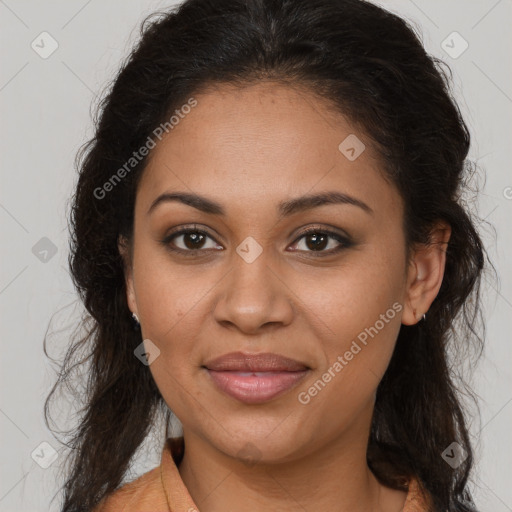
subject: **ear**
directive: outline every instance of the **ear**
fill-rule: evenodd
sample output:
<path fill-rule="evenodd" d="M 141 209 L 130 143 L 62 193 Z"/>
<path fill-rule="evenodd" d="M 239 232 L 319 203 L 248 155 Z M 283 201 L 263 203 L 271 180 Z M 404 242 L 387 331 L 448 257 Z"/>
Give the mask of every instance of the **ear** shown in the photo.
<path fill-rule="evenodd" d="M 119 235 L 118 240 L 118 249 L 123 261 L 125 279 L 126 289 L 126 296 L 128 307 L 132 313 L 138 313 L 135 295 L 133 279 L 133 268 L 130 248 L 126 237 Z"/>
<path fill-rule="evenodd" d="M 446 261 L 446 251 L 451 232 L 450 226 L 445 222 L 439 221 L 431 230 L 429 243 L 419 244 L 415 247 L 409 264 L 407 278 L 407 287 L 402 318 L 402 325 L 415 325 L 428 310 L 438 293 L 443 280 Z"/>

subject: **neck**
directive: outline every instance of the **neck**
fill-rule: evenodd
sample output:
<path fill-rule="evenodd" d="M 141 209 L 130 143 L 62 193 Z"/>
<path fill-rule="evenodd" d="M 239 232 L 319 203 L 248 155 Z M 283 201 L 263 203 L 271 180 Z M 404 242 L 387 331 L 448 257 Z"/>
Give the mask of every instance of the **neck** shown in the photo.
<path fill-rule="evenodd" d="M 361 425 L 355 424 L 349 431 L 327 443 L 313 442 L 302 450 L 300 455 L 289 461 L 280 463 L 248 463 L 232 457 L 214 447 L 203 438 L 184 429 L 185 453 L 179 468 L 180 474 L 192 498 L 202 512 L 224 512 L 229 509 L 244 512 L 276 510 L 283 512 L 302 510 L 326 510 L 340 512 L 384 512 L 401 510 L 405 501 L 406 493 L 386 488 L 379 483 L 367 465 L 366 456 L 368 429 L 361 431 Z"/>

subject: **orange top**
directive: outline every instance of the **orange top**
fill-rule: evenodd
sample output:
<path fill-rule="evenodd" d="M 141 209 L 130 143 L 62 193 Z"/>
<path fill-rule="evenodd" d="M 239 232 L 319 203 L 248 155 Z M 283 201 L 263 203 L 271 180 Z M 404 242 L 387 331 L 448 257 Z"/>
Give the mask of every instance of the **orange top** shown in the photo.
<path fill-rule="evenodd" d="M 119 489 L 104 498 L 92 512 L 200 512 L 192 499 L 178 471 L 178 466 L 183 456 L 184 450 L 183 436 L 176 438 L 168 438 L 162 451 L 161 465 L 144 474 L 134 481 L 126 484 Z M 409 489 L 404 507 L 401 512 L 428 512 L 429 508 L 421 496 L 417 480 L 411 479 L 409 483 Z"/>

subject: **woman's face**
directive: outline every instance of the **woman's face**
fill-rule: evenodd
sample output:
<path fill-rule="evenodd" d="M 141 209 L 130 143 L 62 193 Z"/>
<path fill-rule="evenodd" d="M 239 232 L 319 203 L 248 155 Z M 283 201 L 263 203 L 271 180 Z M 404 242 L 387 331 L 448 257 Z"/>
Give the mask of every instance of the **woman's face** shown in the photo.
<path fill-rule="evenodd" d="M 262 83 L 239 90 L 224 87 L 195 96 L 197 104 L 156 146 L 139 185 L 136 199 L 132 265 L 127 274 L 129 306 L 139 317 L 148 353 L 159 347 L 149 368 L 166 402 L 181 421 L 185 432 L 195 435 L 226 454 L 242 458 L 247 455 L 270 461 L 289 460 L 334 442 L 366 443 L 376 389 L 387 368 L 407 305 L 410 283 L 403 228 L 403 205 L 397 190 L 382 178 L 379 160 L 366 136 L 312 94 L 275 84 Z M 271 353 L 296 361 L 287 367 L 278 359 L 253 359 L 249 356 Z M 220 366 L 210 362 L 232 352 L 243 353 Z M 165 198 L 164 194 L 185 194 L 194 201 Z M 305 200 L 318 194 L 331 197 L 315 200 Z M 190 234 L 174 234 L 185 227 Z"/>

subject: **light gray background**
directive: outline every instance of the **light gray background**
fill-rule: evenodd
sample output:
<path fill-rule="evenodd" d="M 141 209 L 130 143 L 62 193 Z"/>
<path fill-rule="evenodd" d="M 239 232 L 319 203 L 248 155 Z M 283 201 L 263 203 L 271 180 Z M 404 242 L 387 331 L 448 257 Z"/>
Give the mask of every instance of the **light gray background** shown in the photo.
<path fill-rule="evenodd" d="M 0 512 L 56 511 L 58 502 L 49 503 L 62 481 L 57 481 L 61 455 L 45 470 L 35 460 L 47 459 L 51 450 L 42 442 L 61 448 L 43 423 L 42 403 L 55 379 L 53 368 L 42 352 L 42 341 L 52 315 L 60 311 L 54 319 L 54 328 L 72 325 L 77 313 L 73 305 L 76 298 L 67 269 L 67 203 L 75 181 L 73 160 L 78 147 L 92 135 L 90 110 L 138 36 L 139 24 L 146 15 L 173 3 L 154 0 L 65 1 L 41 2 L 0 0 L 1 51 L 0 86 L 1 124 L 0 151 L 2 168 L 0 196 L 2 255 L 0 275 L 0 297 L 2 340 L 0 415 L 1 448 Z M 474 375 L 474 388 L 480 396 L 481 422 L 471 425 L 476 444 L 477 469 L 474 492 L 481 511 L 496 512 L 512 511 L 512 488 L 510 484 L 512 407 L 510 321 L 512 315 L 511 230 L 512 197 L 511 152 L 512 75 L 511 42 L 512 0 L 434 0 L 395 0 L 378 3 L 414 22 L 423 35 L 427 51 L 446 60 L 454 72 L 454 91 L 473 136 L 471 155 L 488 174 L 478 205 L 478 215 L 496 227 L 496 234 L 485 223 L 480 225 L 489 252 L 500 275 L 500 284 L 486 279 L 483 290 L 488 331 L 486 351 Z M 32 40 L 42 46 L 39 35 L 45 30 L 59 43 L 56 51 L 45 60 L 31 48 Z M 158 464 L 158 452 L 148 452 L 139 458 L 133 477 Z M 470 46 L 456 59 L 447 54 L 441 44 L 447 40 L 452 52 L 460 51 L 462 42 L 450 36 L 456 30 Z M 56 255 L 31 249 L 45 236 L 57 247 Z M 55 337 L 51 354 L 58 357 L 67 340 Z M 45 39 L 45 49 L 50 48 L 50 39 Z"/>

